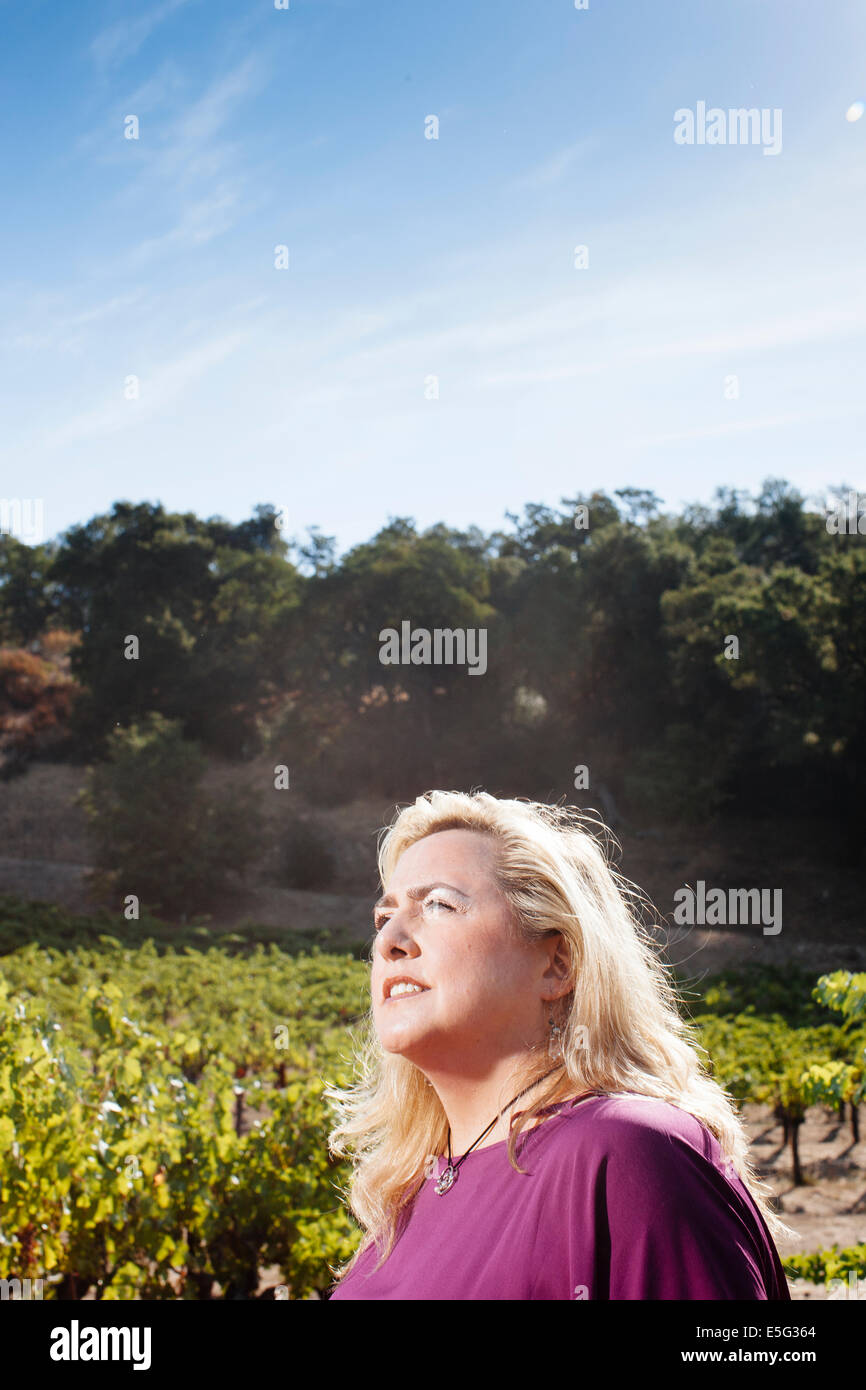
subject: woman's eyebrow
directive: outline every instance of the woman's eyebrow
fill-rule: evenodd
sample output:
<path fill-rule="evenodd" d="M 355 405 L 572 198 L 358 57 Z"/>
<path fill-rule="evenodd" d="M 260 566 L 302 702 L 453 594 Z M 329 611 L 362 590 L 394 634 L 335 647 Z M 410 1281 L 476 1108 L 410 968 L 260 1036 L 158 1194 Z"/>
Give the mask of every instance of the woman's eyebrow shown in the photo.
<path fill-rule="evenodd" d="M 446 888 L 464 898 L 468 898 L 468 895 L 452 885 L 441 881 L 413 887 L 406 890 L 408 898 L 415 900 L 423 899 L 433 888 Z M 396 899 L 393 894 L 386 894 L 374 904 L 374 910 L 383 907 L 396 905 Z"/>

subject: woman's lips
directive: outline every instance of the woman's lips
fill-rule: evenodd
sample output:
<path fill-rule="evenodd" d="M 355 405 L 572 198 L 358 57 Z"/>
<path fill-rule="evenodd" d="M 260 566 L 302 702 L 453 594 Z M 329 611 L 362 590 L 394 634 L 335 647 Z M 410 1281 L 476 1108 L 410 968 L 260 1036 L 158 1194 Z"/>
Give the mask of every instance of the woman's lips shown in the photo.
<path fill-rule="evenodd" d="M 392 995 L 383 1000 L 383 1004 L 386 1005 L 410 999 L 416 999 L 421 997 L 424 993 L 429 992 L 428 988 L 423 988 L 417 991 L 411 991 L 397 994 L 396 996 Z"/>

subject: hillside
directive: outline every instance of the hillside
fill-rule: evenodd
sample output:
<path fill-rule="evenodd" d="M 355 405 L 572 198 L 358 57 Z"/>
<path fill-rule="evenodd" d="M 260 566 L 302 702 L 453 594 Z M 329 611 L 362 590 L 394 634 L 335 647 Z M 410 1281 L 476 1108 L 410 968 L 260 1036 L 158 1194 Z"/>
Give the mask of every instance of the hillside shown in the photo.
<path fill-rule="evenodd" d="M 708 827 L 622 829 L 620 871 L 637 884 L 667 922 L 666 937 L 670 962 L 685 966 L 697 976 L 735 962 L 799 963 L 818 973 L 835 968 L 862 969 L 866 964 L 859 871 L 832 863 L 832 843 L 822 825 L 799 821 L 739 821 Z M 263 759 L 239 766 L 212 759 L 206 781 L 215 796 L 230 797 L 235 786 L 258 787 L 270 831 L 259 864 L 211 914 L 213 924 L 230 928 L 242 920 L 301 931 L 325 927 L 362 942 L 369 934 L 370 908 L 378 889 L 375 857 L 377 833 L 389 820 L 396 805 L 379 799 L 357 800 L 345 806 L 316 808 L 300 800 L 293 791 L 274 792 L 272 763 Z M 87 912 L 97 905 L 88 885 L 91 852 L 84 813 L 74 800 L 84 781 L 84 768 L 48 762 L 32 764 L 24 774 L 3 784 L 0 800 L 0 891 L 56 902 L 73 911 Z M 675 891 L 702 880 L 709 886 L 782 889 L 782 932 L 765 936 L 759 925 L 728 929 L 674 924 Z M 311 818 L 334 854 L 333 872 L 317 891 L 299 891 L 286 885 L 280 862 L 288 832 L 280 828 L 297 818 Z"/>

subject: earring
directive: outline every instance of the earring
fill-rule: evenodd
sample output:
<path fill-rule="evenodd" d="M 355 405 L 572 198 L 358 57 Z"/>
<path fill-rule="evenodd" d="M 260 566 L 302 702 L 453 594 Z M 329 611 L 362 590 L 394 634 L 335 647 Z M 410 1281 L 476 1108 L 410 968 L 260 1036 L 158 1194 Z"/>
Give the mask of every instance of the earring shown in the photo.
<path fill-rule="evenodd" d="M 557 1059 L 563 1056 L 561 1041 L 562 1034 L 562 1030 L 555 1024 L 552 1012 L 549 1018 L 550 1033 L 548 1047 L 548 1054 L 551 1059 Z"/>

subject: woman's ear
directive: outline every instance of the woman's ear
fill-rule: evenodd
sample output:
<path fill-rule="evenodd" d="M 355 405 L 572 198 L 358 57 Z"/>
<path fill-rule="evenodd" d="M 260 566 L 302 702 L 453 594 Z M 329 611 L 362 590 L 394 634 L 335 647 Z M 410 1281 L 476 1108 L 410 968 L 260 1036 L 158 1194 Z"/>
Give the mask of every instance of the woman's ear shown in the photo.
<path fill-rule="evenodd" d="M 571 969 L 571 963 L 567 946 L 564 936 L 559 931 L 549 938 L 548 947 L 549 955 L 547 968 L 544 975 L 546 982 L 553 987 L 551 994 L 551 999 L 559 998 L 569 992 L 570 986 L 569 981 Z"/>

